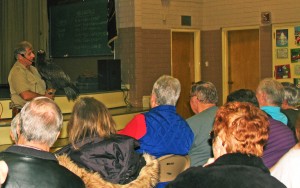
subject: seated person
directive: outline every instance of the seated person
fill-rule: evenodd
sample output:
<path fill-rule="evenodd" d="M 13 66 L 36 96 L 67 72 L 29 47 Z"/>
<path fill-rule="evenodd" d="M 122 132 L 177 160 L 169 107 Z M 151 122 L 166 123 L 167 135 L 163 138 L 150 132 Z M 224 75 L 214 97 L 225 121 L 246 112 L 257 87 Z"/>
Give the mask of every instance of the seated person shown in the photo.
<path fill-rule="evenodd" d="M 269 168 L 270 168 L 291 148 L 296 144 L 296 141 L 293 135 L 293 132 L 285 125 L 281 122 L 273 119 L 267 114 L 270 125 L 269 129 L 269 137 L 265 146 L 262 158 L 265 165 Z M 253 104 L 258 107 L 258 102 L 254 92 L 252 90 L 246 89 L 241 89 L 230 93 L 227 97 L 227 102 L 237 101 L 242 102 L 249 102 Z"/>
<path fill-rule="evenodd" d="M 295 126 L 297 118 L 297 117 L 300 113 L 300 111 L 297 107 L 298 103 L 300 102 L 299 100 L 300 94 L 299 90 L 296 86 L 291 83 L 285 82 L 281 83 L 284 87 L 284 99 L 281 108 L 281 112 L 285 114 L 287 116 L 288 120 L 288 126 L 295 134 Z"/>
<path fill-rule="evenodd" d="M 82 180 L 77 176 L 64 167 L 59 164 L 54 154 L 50 153 L 50 148 L 55 142 L 62 128 L 63 118 L 61 111 L 54 101 L 46 97 L 37 97 L 25 104 L 25 105 L 22 109 L 19 116 L 20 118 L 17 124 L 17 133 L 18 135 L 17 144 L 9 147 L 4 151 L 0 153 L 0 160 L 4 160 L 7 164 L 9 169 L 8 176 L 3 186 L 4 188 L 19 187 L 50 187 L 81 188 L 85 186 Z"/>
<path fill-rule="evenodd" d="M 205 164 L 209 158 L 213 157 L 212 154 L 212 148 L 209 133 L 211 132 L 216 112 L 218 108 L 216 104 L 218 100 L 217 90 L 213 83 L 204 81 L 200 81 L 193 84 L 191 88 L 190 95 L 190 104 L 191 108 L 195 114 L 195 115 L 187 119 L 187 121 L 192 130 L 194 134 L 194 141 L 192 145 L 190 152 L 189 150 L 189 154 L 191 161 L 191 166 L 197 166 Z"/>
<path fill-rule="evenodd" d="M 283 123 L 287 125 L 288 120 L 285 114 L 283 114 L 280 110 L 282 103 L 284 99 L 284 90 L 282 84 L 272 78 L 266 78 L 262 80 L 261 80 L 256 90 L 256 96 L 259 103 L 260 108 L 264 111 L 274 119 Z"/>
<path fill-rule="evenodd" d="M 100 174 L 101 178 L 108 182 L 116 184 L 126 184 L 136 179 L 139 175 L 141 170 L 146 164 L 145 160 L 142 154 L 135 152 L 135 148 L 139 146 L 138 141 L 130 137 L 116 134 L 116 125 L 105 105 L 94 98 L 88 97 L 82 97 L 74 105 L 70 119 L 68 123 L 68 132 L 70 144 L 55 153 L 58 155 L 64 154 L 69 157 L 69 162 L 76 163 L 72 166 L 76 165 L 89 172 L 96 172 Z M 66 166 L 70 166 L 70 164 L 65 164 L 66 160 L 64 157 L 58 157 L 61 165 Z M 149 171 L 155 171 L 155 168 L 149 168 L 147 173 L 152 173 Z M 148 179 L 153 178 L 154 180 L 159 177 L 148 177 Z M 91 173 L 88 177 L 93 177 Z"/>
<path fill-rule="evenodd" d="M 128 135 L 140 141 L 140 147 L 139 152 L 142 153 L 146 152 L 157 157 L 170 154 L 187 155 L 191 147 L 194 136 L 192 130 L 184 119 L 180 115 L 176 113 L 176 104 L 180 94 L 181 88 L 179 80 L 171 76 L 163 75 L 154 84 L 150 101 L 151 109 L 147 113 L 137 115 L 128 123 L 124 129 L 118 132 L 119 134 Z"/>
<path fill-rule="evenodd" d="M 275 177 L 283 183 L 289 188 L 299 188 L 300 186 L 300 157 L 300 116 L 299 114 L 296 126 L 296 133 L 298 141 L 298 143 L 292 148 L 270 169 L 271 173 L 271 175 Z"/>
<path fill-rule="evenodd" d="M 241 102 L 232 102 L 220 107 L 217 112 L 213 128 L 213 146 L 214 160 L 210 160 L 211 163 L 204 167 L 200 166 L 196 167 L 192 167 L 177 176 L 175 180 L 166 186 L 170 188 L 183 187 L 189 187 L 198 188 L 196 187 L 215 188 L 219 187 L 226 188 L 282 188 L 286 187 L 279 181 L 270 175 L 268 168 L 263 163 L 261 157 L 263 153 L 263 148 L 268 138 L 268 128 L 269 124 L 267 115 L 264 113 L 251 103 Z"/>

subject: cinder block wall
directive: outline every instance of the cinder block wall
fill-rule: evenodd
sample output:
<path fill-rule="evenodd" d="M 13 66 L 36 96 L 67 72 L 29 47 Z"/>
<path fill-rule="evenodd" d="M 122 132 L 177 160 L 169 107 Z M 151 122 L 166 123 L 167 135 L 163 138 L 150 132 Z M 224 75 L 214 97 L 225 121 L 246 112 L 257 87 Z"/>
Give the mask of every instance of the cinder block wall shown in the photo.
<path fill-rule="evenodd" d="M 122 81 L 130 85 L 130 100 L 134 106 L 142 106 L 142 96 L 150 94 L 153 83 L 161 74 L 170 74 L 171 68 L 171 29 L 196 29 L 201 31 L 201 79 L 212 81 L 216 86 L 218 91 L 222 91 L 222 47 L 221 32 L 222 28 L 235 27 L 256 26 L 260 26 L 260 49 L 261 71 L 261 77 L 268 77 L 272 76 L 272 30 L 271 25 L 267 26 L 261 26 L 261 12 L 270 11 L 271 15 L 272 23 L 277 23 L 300 22 L 300 17 L 299 10 L 300 4 L 293 0 L 288 0 L 283 3 L 279 0 L 268 1 L 258 0 L 229 0 L 225 1 L 221 0 L 154 0 L 150 1 L 130 0 L 118 0 L 116 5 L 118 21 L 119 35 L 116 56 L 122 60 Z M 192 27 L 181 26 L 181 15 L 187 15 L 192 17 Z M 212 66 L 208 67 L 202 66 L 207 59 Z M 163 2 L 167 2 L 168 6 L 163 6 Z M 219 97 L 222 98 L 221 92 Z"/>

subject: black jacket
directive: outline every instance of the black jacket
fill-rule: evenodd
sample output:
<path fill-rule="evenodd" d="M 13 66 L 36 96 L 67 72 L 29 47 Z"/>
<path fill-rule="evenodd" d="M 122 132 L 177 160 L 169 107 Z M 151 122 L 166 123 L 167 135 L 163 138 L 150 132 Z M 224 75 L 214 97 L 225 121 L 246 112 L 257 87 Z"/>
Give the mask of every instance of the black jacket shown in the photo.
<path fill-rule="evenodd" d="M 225 154 L 217 159 L 214 163 L 206 167 L 198 166 L 200 167 L 192 167 L 179 175 L 176 179 L 167 186 L 169 188 L 182 188 L 186 187 L 201 188 L 220 188 L 218 187 L 227 188 L 284 188 L 285 186 L 275 178 L 271 176 L 269 171 L 264 165 L 261 159 L 257 157 L 253 156 L 249 156 L 244 154 Z"/>
<path fill-rule="evenodd" d="M 103 139 L 98 137 L 94 138 L 85 138 L 84 142 L 79 141 L 76 145 L 80 150 L 75 150 L 70 144 L 55 153 L 58 155 L 66 154 L 80 167 L 82 167 L 89 171 L 94 172 L 98 172 L 105 180 L 113 183 L 124 184 L 128 183 L 135 179 L 138 176 L 141 169 L 146 163 L 142 155 L 134 151 L 139 145 L 138 141 L 130 137 L 122 135 L 112 135 L 111 137 Z"/>
<path fill-rule="evenodd" d="M 60 166 L 55 156 L 51 153 L 30 148 L 18 146 L 15 145 L 10 147 L 6 150 L 0 154 L 0 160 L 4 160 L 8 165 L 9 171 L 8 176 L 5 182 L 2 186 L 5 188 L 20 188 L 22 187 L 27 188 L 32 187 L 55 188 L 81 188 L 85 187 L 83 182 L 80 178 L 64 167 Z"/>

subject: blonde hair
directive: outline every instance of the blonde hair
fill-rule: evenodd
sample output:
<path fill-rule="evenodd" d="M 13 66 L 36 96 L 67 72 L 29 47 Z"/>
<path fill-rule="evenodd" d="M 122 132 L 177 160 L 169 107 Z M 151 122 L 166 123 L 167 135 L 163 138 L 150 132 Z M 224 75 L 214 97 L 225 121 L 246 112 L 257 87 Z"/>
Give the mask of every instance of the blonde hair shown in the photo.
<path fill-rule="evenodd" d="M 269 123 L 267 115 L 257 107 L 250 103 L 246 102 L 231 102 L 226 104 L 219 108 L 217 112 L 213 129 L 214 137 L 220 136 L 227 153 L 238 153 L 249 154 L 254 155 L 260 157 L 263 153 L 263 148 L 266 143 L 268 139 L 268 131 Z"/>
<path fill-rule="evenodd" d="M 79 149 L 76 147 L 76 143 L 81 140 L 83 142 L 86 137 L 92 138 L 99 137 L 101 138 L 110 137 L 111 135 L 116 133 L 116 125 L 106 106 L 101 102 L 91 97 L 83 97 L 78 100 L 75 104 L 72 111 L 71 117 L 68 123 L 68 130 L 69 140 L 72 145 L 75 149 Z"/>

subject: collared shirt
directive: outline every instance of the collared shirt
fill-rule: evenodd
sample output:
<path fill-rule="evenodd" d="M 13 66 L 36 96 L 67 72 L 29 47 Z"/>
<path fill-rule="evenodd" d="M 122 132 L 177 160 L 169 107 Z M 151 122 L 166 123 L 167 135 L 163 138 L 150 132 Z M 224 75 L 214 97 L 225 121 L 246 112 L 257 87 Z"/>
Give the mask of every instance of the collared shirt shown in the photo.
<path fill-rule="evenodd" d="M 8 78 L 9 85 L 10 87 L 11 99 L 15 107 L 23 107 L 27 101 L 23 100 L 19 93 L 21 93 L 28 90 L 39 94 L 44 95 L 46 90 L 46 85 L 44 81 L 41 77 L 37 70 L 34 66 L 30 66 L 28 70 L 24 65 L 17 61 L 14 65 L 10 71 Z"/>
<path fill-rule="evenodd" d="M 288 121 L 287 117 L 280 111 L 280 107 L 274 106 L 262 106 L 261 109 L 262 110 L 266 112 L 268 114 L 274 119 L 280 121 L 286 125 L 287 125 Z"/>

